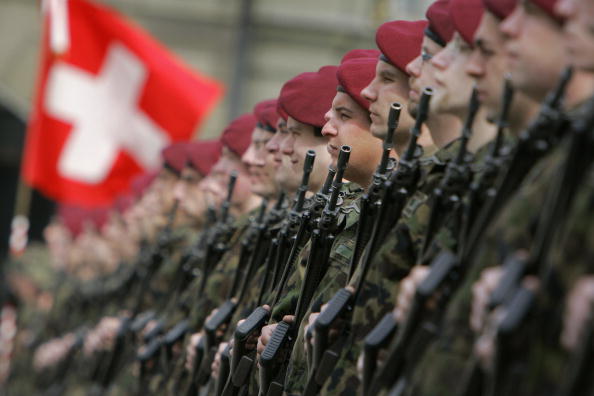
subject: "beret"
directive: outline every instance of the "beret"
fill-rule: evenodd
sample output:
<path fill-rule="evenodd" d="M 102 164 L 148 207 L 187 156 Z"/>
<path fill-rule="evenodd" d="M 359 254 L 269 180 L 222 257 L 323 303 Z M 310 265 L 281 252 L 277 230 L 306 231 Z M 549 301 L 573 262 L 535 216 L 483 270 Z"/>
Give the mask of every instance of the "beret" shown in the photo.
<path fill-rule="evenodd" d="M 98 231 L 107 221 L 110 208 L 106 207 L 86 208 L 78 206 L 66 204 L 60 204 L 58 207 L 58 215 L 62 222 L 69 230 L 73 236 L 77 236 L 83 231 L 85 223 L 88 222 L 94 226 Z"/>
<path fill-rule="evenodd" d="M 532 2 L 541 8 L 550 16 L 554 19 L 559 22 L 563 22 L 565 20 L 555 11 L 555 7 L 558 2 L 558 0 L 531 0 Z"/>
<path fill-rule="evenodd" d="M 205 176 L 210 173 L 211 169 L 218 160 L 220 156 L 221 148 L 221 144 L 219 139 L 212 140 L 194 141 L 188 143 L 187 147 L 188 157 L 188 164 L 202 175 Z"/>
<path fill-rule="evenodd" d="M 444 46 L 450 41 L 454 33 L 454 29 L 449 10 L 449 0 L 437 0 L 429 7 L 426 13 L 426 17 L 429 23 L 429 24 L 425 30 L 425 34 L 439 45 Z"/>
<path fill-rule="evenodd" d="M 164 167 L 166 167 L 178 175 L 179 175 L 185 166 L 187 161 L 187 152 L 186 148 L 187 142 L 177 142 L 169 145 L 162 150 L 162 155 Z"/>
<path fill-rule="evenodd" d="M 474 35 L 480 23 L 484 9 L 481 0 L 450 0 L 450 13 L 453 24 L 456 30 L 467 44 L 474 45 Z"/>
<path fill-rule="evenodd" d="M 226 147 L 240 157 L 244 154 L 247 150 L 251 142 L 251 136 L 257 124 L 256 116 L 251 113 L 246 113 L 233 120 L 225 129 L 220 139 L 222 145 Z"/>
<path fill-rule="evenodd" d="M 258 127 L 273 133 L 276 131 L 276 124 L 278 120 L 279 116 L 277 110 L 277 99 L 271 99 L 260 102 L 255 106 L 253 112 L 256 117 L 258 123 Z"/>
<path fill-rule="evenodd" d="M 361 91 L 374 79 L 377 61 L 377 57 L 369 57 L 365 58 L 351 58 L 344 62 L 338 67 L 337 76 L 339 85 L 339 89 L 345 92 L 359 104 L 363 108 L 368 110 L 370 105 L 368 101 L 361 96 Z"/>
<path fill-rule="evenodd" d="M 427 25 L 427 21 L 422 20 L 416 21 L 409 21 L 399 20 L 397 21 L 392 21 L 382 24 L 378 29 L 376 33 L 376 43 L 381 52 L 388 61 L 404 73 L 408 74 L 406 71 L 406 66 L 419 55 L 421 50 L 423 37 L 423 32 Z"/>
<path fill-rule="evenodd" d="M 287 121 L 288 117 L 288 115 L 284 109 L 282 108 L 280 100 L 277 101 L 277 106 L 276 110 L 280 117 L 284 119 L 285 123 Z"/>
<path fill-rule="evenodd" d="M 359 58 L 376 58 L 376 61 L 379 56 L 381 52 L 375 49 L 355 49 L 349 51 L 345 54 L 341 60 L 341 64 L 347 61 L 347 60 Z"/>
<path fill-rule="evenodd" d="M 157 170 L 141 174 L 133 178 L 131 182 L 131 189 L 136 198 L 139 199 L 145 191 L 149 188 L 152 183 L 156 178 L 158 174 Z"/>
<path fill-rule="evenodd" d="M 482 0 L 484 5 L 485 9 L 492 13 L 500 19 L 504 19 L 508 17 L 513 11 L 518 4 L 518 0 Z"/>
<path fill-rule="evenodd" d="M 282 109 L 290 116 L 299 122 L 320 128 L 325 124 L 324 115 L 331 107 L 338 83 L 336 75 L 338 66 L 324 66 L 316 72 L 308 72 L 300 74 L 287 82 L 283 86 L 278 100 Z"/>

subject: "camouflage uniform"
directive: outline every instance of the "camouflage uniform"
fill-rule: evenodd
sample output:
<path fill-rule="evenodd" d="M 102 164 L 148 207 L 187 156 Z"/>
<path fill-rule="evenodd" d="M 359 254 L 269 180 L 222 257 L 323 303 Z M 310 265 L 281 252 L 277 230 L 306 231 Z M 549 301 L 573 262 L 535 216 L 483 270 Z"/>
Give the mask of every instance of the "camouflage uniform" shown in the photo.
<path fill-rule="evenodd" d="M 472 353 L 474 335 L 469 326 L 469 314 L 472 302 L 472 287 L 484 269 L 502 264 L 507 255 L 519 250 L 528 250 L 534 242 L 535 225 L 543 207 L 544 200 L 562 164 L 567 149 L 568 139 L 564 139 L 548 156 L 537 163 L 523 181 L 520 187 L 502 209 L 481 243 L 482 248 L 474 261 L 467 277 L 446 308 L 443 325 L 439 336 L 429 348 L 414 373 L 408 394 L 421 395 L 455 395 L 460 384 L 460 379 Z M 557 296 L 540 295 L 538 302 L 539 311 L 545 311 L 531 318 L 528 329 L 532 329 L 528 343 L 524 341 L 524 347 L 529 347 L 514 356 L 523 356 L 521 364 L 514 364 L 514 375 L 503 379 L 507 394 L 530 395 L 555 394 L 562 377 L 566 357 L 558 342 L 561 317 L 559 311 L 561 299 Z M 557 234 L 557 244 L 550 255 L 554 263 L 556 279 L 562 291 L 566 291 L 593 261 L 594 257 L 592 229 L 594 218 L 592 208 L 594 185 L 594 173 L 591 168 L 584 187 L 578 192 L 562 240 Z M 568 267 L 568 261 L 575 264 Z"/>
<path fill-rule="evenodd" d="M 360 380 L 357 374 L 356 363 L 362 347 L 361 342 L 368 333 L 382 317 L 393 309 L 397 294 L 397 284 L 410 270 L 418 260 L 430 213 L 429 197 L 443 175 L 447 162 L 453 158 L 460 148 L 458 139 L 432 155 L 421 157 L 421 177 L 418 188 L 408 201 L 403 211 L 401 218 L 386 238 L 373 260 L 359 298 L 355 305 L 347 342 L 343 349 L 343 353 L 335 368 L 322 389 L 320 394 L 343 395 L 357 395 L 360 391 Z M 351 284 L 354 288 L 359 278 L 360 266 L 355 273 Z"/>

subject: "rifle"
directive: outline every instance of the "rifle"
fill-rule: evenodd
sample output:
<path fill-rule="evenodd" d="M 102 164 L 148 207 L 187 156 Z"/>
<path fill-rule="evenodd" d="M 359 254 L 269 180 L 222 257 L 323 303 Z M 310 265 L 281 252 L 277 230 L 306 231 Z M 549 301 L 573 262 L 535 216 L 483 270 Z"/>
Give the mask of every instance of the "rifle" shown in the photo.
<path fill-rule="evenodd" d="M 203 383 L 210 375 L 210 368 L 217 346 L 221 340 L 217 338 L 216 333 L 221 326 L 228 324 L 239 303 L 243 300 L 250 281 L 257 267 L 263 262 L 266 252 L 264 235 L 267 228 L 264 217 L 268 203 L 268 200 L 263 200 L 257 218 L 247 232 L 242 242 L 242 254 L 235 274 L 234 285 L 231 289 L 227 300 L 218 308 L 216 313 L 205 322 L 204 329 L 206 350 L 203 357 L 202 368 L 199 374 L 198 383 Z M 241 281 L 241 287 L 238 294 L 237 289 L 240 279 Z"/>
<path fill-rule="evenodd" d="M 282 289 L 295 262 L 302 248 L 309 238 L 309 221 L 311 214 L 304 215 L 305 195 L 308 190 L 309 178 L 313 168 L 315 157 L 315 151 L 309 150 L 305 156 L 302 180 L 295 199 L 294 205 L 277 236 L 276 248 L 272 246 L 268 264 L 275 267 L 275 274 L 271 283 L 265 275 L 257 301 L 257 307 L 246 319 L 242 324 L 238 325 L 234 333 L 234 343 L 230 365 L 230 373 L 223 391 L 223 395 L 235 395 L 248 380 L 255 358 L 255 351 L 251 352 L 247 350 L 246 344 L 247 340 L 267 323 L 271 311 L 265 309 L 261 306 L 268 283 L 279 285 L 278 289 Z M 318 198 L 322 201 L 329 190 L 329 183 L 325 183 L 325 187 Z M 282 253 L 285 249 L 290 251 L 289 256 L 285 259 Z M 274 305 L 280 296 L 280 292 L 276 294 Z M 334 172 L 330 172 L 327 180 L 334 176 Z M 270 267 L 267 267 L 266 276 L 270 273 Z M 277 277 L 281 276 L 282 280 L 278 284 Z M 284 275 L 278 275 L 282 271 Z"/>
<path fill-rule="evenodd" d="M 229 181 L 227 197 L 221 205 L 221 214 L 216 225 L 209 230 L 205 231 L 205 235 L 198 244 L 202 244 L 206 247 L 205 252 L 197 252 L 195 256 L 190 258 L 200 261 L 197 266 L 202 266 L 202 279 L 201 277 L 198 293 L 198 299 L 206 286 L 208 277 L 222 257 L 229 248 L 229 242 L 235 230 L 235 226 L 229 212 L 232 198 L 237 178 L 237 172 L 231 172 Z M 145 375 L 145 379 L 148 374 L 145 368 L 146 363 L 158 357 L 162 346 L 165 345 L 169 348 L 165 352 L 165 356 L 170 356 L 173 344 L 188 333 L 193 326 L 190 322 L 184 324 L 183 321 L 178 327 L 174 327 L 171 331 L 165 338 L 156 338 L 151 341 L 150 348 L 146 348 L 144 352 L 138 355 L 137 358 L 141 363 L 141 370 Z M 187 263 L 195 264 L 188 259 Z M 143 388 L 142 379 L 141 381 L 141 389 Z"/>
<path fill-rule="evenodd" d="M 557 301 L 563 298 L 555 284 L 557 274 L 549 257 L 555 236 L 564 233 L 567 218 L 566 214 L 570 211 L 574 198 L 591 168 L 594 158 L 594 137 L 592 133 L 594 126 L 594 99 L 590 99 L 584 107 L 583 117 L 572 122 L 569 138 L 569 146 L 561 168 L 546 195 L 544 208 L 539 217 L 534 239 L 528 255 L 520 269 L 520 279 L 527 275 L 537 276 L 540 281 L 540 292 L 529 290 L 519 287 L 513 297 L 525 295 L 525 304 L 520 304 L 514 301 L 515 305 L 506 302 L 506 314 L 497 330 L 496 357 L 493 371 L 487 378 L 485 392 L 490 395 L 495 395 L 501 388 L 505 376 L 509 374 L 504 365 L 506 361 L 511 361 L 511 351 L 514 338 L 525 323 L 528 315 L 535 312 L 540 317 L 546 317 L 546 309 L 537 309 L 538 294 L 544 294 Z M 564 395 L 591 391 L 591 380 L 587 371 L 588 359 L 584 359 L 582 350 L 571 356 L 575 371 L 569 373 L 568 379 L 563 385 L 562 391 Z M 587 334 L 582 340 L 586 349 L 591 348 L 591 334 Z M 509 275 L 507 271 L 502 275 L 504 282 Z"/>
<path fill-rule="evenodd" d="M 503 153 L 503 146 L 505 133 L 509 125 L 508 121 L 510 108 L 513 100 L 514 90 L 510 80 L 506 78 L 504 82 L 503 94 L 501 104 L 501 110 L 495 123 L 497 127 L 497 133 L 489 152 L 483 163 L 483 169 L 478 179 L 472 181 L 468 195 L 468 202 L 465 206 L 463 229 L 460 238 L 460 248 L 464 251 L 465 240 L 480 211 L 488 197 L 494 196 L 496 192 L 494 187 L 496 182 L 497 177 L 503 169 L 509 153 Z"/>
<path fill-rule="evenodd" d="M 107 351 L 101 352 L 97 359 L 97 362 L 93 371 L 92 381 L 99 384 L 99 391 L 103 392 L 111 382 L 116 372 L 117 367 L 121 364 L 121 358 L 123 354 L 125 345 L 125 337 L 129 330 L 131 320 L 139 314 L 143 303 L 145 294 L 149 288 L 151 280 L 162 264 L 172 243 L 176 241 L 172 233 L 173 225 L 179 202 L 176 199 L 168 215 L 168 219 L 166 225 L 157 237 L 156 247 L 151 250 L 147 251 L 145 256 L 141 251 L 141 257 L 146 259 L 139 261 L 136 271 L 138 274 L 135 278 L 138 282 L 134 303 L 130 318 L 124 317 L 116 337 L 113 351 Z"/>
<path fill-rule="evenodd" d="M 375 254 L 383 243 L 388 232 L 397 222 L 404 208 L 406 201 L 414 192 L 419 179 L 419 159 L 417 142 L 423 124 L 427 118 L 430 100 L 433 93 L 430 88 L 426 88 L 423 92 L 420 102 L 418 115 L 411 130 L 411 138 L 405 154 L 401 159 L 389 180 L 385 180 L 386 174 L 373 179 L 379 184 L 383 178 L 383 198 L 380 205 L 376 210 L 372 234 L 367 247 L 363 254 L 363 261 L 361 265 L 361 271 L 354 290 L 345 287 L 341 289 L 329 300 L 326 309 L 322 311 L 314 323 L 315 341 L 313 348 L 310 369 L 305 394 L 310 395 L 317 393 L 332 371 L 338 361 L 341 351 L 347 340 L 354 307 L 365 284 L 365 280 Z M 341 317 L 347 322 L 347 331 L 342 332 L 342 336 L 330 347 L 328 333 Z M 389 119 L 389 130 L 396 127 L 395 119 L 398 114 L 392 106 Z M 355 272 L 352 264 L 347 285 Z M 377 200 L 373 206 L 379 205 Z"/>
<path fill-rule="evenodd" d="M 331 196 L 316 227 L 312 232 L 311 243 L 311 249 L 309 254 L 305 273 L 296 307 L 294 313 L 294 321 L 290 323 L 283 321 L 279 322 L 260 358 L 260 395 L 280 395 L 283 390 L 288 358 L 296 337 L 301 322 L 306 312 L 318 286 L 325 275 L 328 268 L 331 249 L 335 236 L 342 230 L 342 225 L 338 224 L 338 214 L 339 208 L 337 204 L 339 195 L 342 185 L 342 180 L 350 154 L 350 147 L 342 146 L 337 163 L 337 172 L 333 183 Z M 286 355 L 281 365 L 277 363 L 281 354 Z"/>
<path fill-rule="evenodd" d="M 372 381 L 367 381 L 369 388 L 363 390 L 366 395 L 379 391 L 383 384 L 392 385 L 393 381 L 400 379 L 405 364 L 414 365 L 414 361 L 421 356 L 430 340 L 431 335 L 424 327 L 419 329 L 424 313 L 424 306 L 427 298 L 431 296 L 433 291 L 445 281 L 444 277 L 453 274 L 453 254 L 446 252 L 438 255 L 431 265 L 431 270 L 425 281 L 421 283 L 415 296 L 411 310 L 403 326 L 399 327 L 391 344 L 387 361 L 379 370 Z M 426 253 L 435 234 L 445 223 L 446 219 L 452 214 L 460 214 L 464 194 L 471 179 L 470 165 L 466 159 L 467 151 L 467 145 L 472 133 L 472 127 L 479 105 L 476 90 L 473 90 L 466 119 L 462 129 L 460 147 L 454 159 L 447 164 L 444 176 L 434 191 L 429 220 L 422 251 L 420 256 L 422 261 L 423 254 Z M 424 341 L 414 342 L 412 346 L 410 341 L 413 335 Z M 370 372 L 370 368 L 364 368 L 364 372 Z M 398 387 L 404 389 L 401 382 Z"/>
<path fill-rule="evenodd" d="M 568 121 L 562 109 L 562 99 L 568 84 L 573 74 L 573 69 L 569 66 L 562 73 L 555 89 L 547 95 L 535 119 L 520 136 L 504 172 L 498 176 L 499 180 L 495 183 L 496 191 L 491 195 L 487 195 L 488 199 L 476 217 L 465 240 L 465 248 L 462 253 L 462 257 L 472 257 L 484 232 L 494 217 L 509 197 L 518 187 L 533 166 L 554 147 L 557 145 L 567 126 Z"/>

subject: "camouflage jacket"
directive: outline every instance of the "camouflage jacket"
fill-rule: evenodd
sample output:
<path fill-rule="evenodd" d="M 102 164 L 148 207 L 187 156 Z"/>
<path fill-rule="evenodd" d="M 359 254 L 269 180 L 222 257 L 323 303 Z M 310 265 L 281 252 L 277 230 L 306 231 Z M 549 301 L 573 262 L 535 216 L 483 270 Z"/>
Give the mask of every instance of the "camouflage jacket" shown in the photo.
<path fill-rule="evenodd" d="M 412 375 L 411 385 L 407 394 L 424 395 L 457 395 L 461 377 L 470 361 L 475 334 L 469 328 L 469 317 L 472 301 L 472 287 L 485 268 L 501 265 L 507 255 L 519 250 L 529 250 L 534 242 L 535 227 L 542 212 L 545 198 L 559 172 L 567 151 L 568 139 L 564 139 L 550 154 L 536 164 L 501 210 L 481 241 L 481 247 L 466 278 L 447 306 L 440 334 L 430 347 Z M 538 296 L 538 315 L 532 315 L 526 328 L 529 333 L 528 338 L 517 339 L 523 346 L 513 351 L 516 362 L 509 365 L 514 368 L 504 374 L 501 385 L 508 395 L 530 395 L 555 394 L 561 382 L 567 357 L 559 345 L 559 330 L 562 318 L 560 296 L 544 294 Z M 555 281 L 562 292 L 567 292 L 576 279 L 590 267 L 594 259 L 593 241 L 594 213 L 592 207 L 594 200 L 594 173 L 591 168 L 584 184 L 575 198 L 573 206 L 567 216 L 566 227 L 561 235 L 557 235 L 550 255 L 555 275 Z"/>
<path fill-rule="evenodd" d="M 421 158 L 421 177 L 417 189 L 407 202 L 400 219 L 396 224 L 374 257 L 353 313 L 347 342 L 340 360 L 322 389 L 320 394 L 337 395 L 355 395 L 360 393 L 360 381 L 357 375 L 356 364 L 362 345 L 362 341 L 367 334 L 383 316 L 394 308 L 397 292 L 397 284 L 409 271 L 418 260 L 430 213 L 429 198 L 442 176 L 448 161 L 452 159 L 459 149 L 459 141 L 457 140 L 431 155 Z M 354 288 L 360 276 L 358 267 L 351 283 Z"/>

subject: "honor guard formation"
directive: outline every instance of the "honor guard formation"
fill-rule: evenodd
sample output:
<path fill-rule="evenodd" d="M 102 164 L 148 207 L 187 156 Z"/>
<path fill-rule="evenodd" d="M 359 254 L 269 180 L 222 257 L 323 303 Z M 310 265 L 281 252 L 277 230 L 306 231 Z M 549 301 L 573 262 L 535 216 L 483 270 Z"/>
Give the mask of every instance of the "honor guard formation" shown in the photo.
<path fill-rule="evenodd" d="M 45 233 L 53 266 L 44 265 L 43 249 L 29 248 L 24 256 L 8 264 L 6 294 L 14 309 L 3 309 L 0 325 L 0 367 L 6 395 L 260 395 L 391 395 L 462 396 L 594 395 L 594 0 L 436 0 L 426 11 L 426 20 L 386 22 L 376 30 L 376 49 L 351 49 L 338 64 L 305 71 L 284 83 L 276 98 L 259 102 L 252 111 L 233 120 L 216 140 L 175 143 L 163 150 L 161 170 L 135 178 L 130 195 L 121 196 L 110 211 L 82 214 L 64 205 Z"/>

